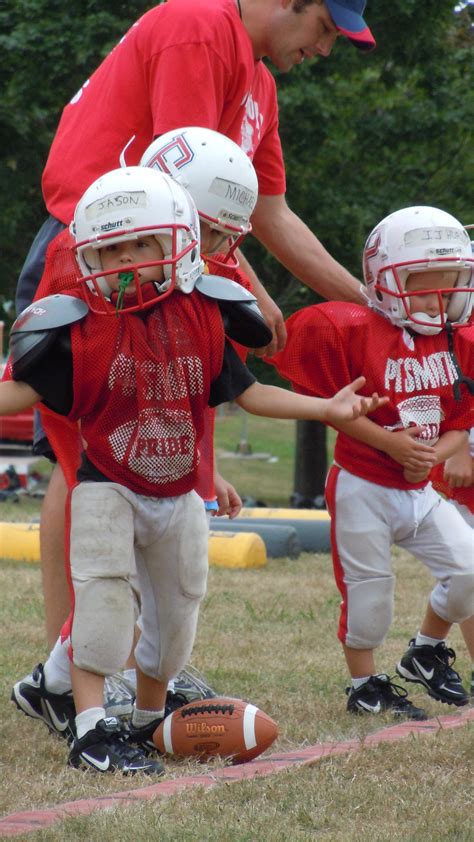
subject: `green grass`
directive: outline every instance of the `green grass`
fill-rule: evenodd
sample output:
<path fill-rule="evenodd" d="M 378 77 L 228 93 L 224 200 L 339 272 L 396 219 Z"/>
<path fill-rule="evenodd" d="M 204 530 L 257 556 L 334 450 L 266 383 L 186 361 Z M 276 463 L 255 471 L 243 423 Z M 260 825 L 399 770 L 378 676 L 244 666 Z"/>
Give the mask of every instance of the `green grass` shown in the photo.
<path fill-rule="evenodd" d="M 296 422 L 292 421 L 260 418 L 243 413 L 238 407 L 234 407 L 231 412 L 217 413 L 215 431 L 215 444 L 218 468 L 220 472 L 237 490 L 241 496 L 250 497 L 261 500 L 270 506 L 288 507 L 291 495 L 294 489 L 294 458 L 296 435 Z M 250 446 L 252 456 L 243 458 L 235 455 L 243 438 Z M 334 431 L 328 429 L 327 441 L 328 461 L 332 458 L 335 436 Z M 256 458 L 257 454 L 262 454 L 262 459 Z M 271 458 L 264 458 L 267 453 Z"/>
<path fill-rule="evenodd" d="M 69 819 L 31 837 L 40 840 L 140 840 L 240 842 L 276 842 L 323 839 L 351 842 L 470 840 L 473 831 L 472 790 L 474 727 L 468 727 L 362 750 L 356 754 L 325 758 L 309 769 L 295 768 L 264 779 L 218 786 L 213 791 L 190 790 L 172 797 Z M 279 723 L 280 735 L 272 750 L 284 751 L 325 741 L 359 738 L 362 746 L 364 736 L 392 723 L 390 717 L 353 718 L 345 711 L 347 676 L 340 647 L 335 636 L 339 600 L 328 556 L 304 554 L 297 560 L 273 560 L 260 570 L 210 569 L 208 594 L 203 604 L 193 660 L 218 692 L 251 700 Z M 0 608 L 4 630 L 0 644 L 0 720 L 2 724 L 0 747 L 0 815 L 148 786 L 150 779 L 90 774 L 67 768 L 67 746 L 50 736 L 43 725 L 20 714 L 9 700 L 12 685 L 47 654 L 43 636 L 40 573 L 38 566 L 0 562 Z M 394 565 L 398 577 L 394 625 L 378 657 L 378 669 L 394 673 L 394 666 L 418 624 L 430 586 L 429 574 L 407 554 L 396 552 Z M 211 771 L 215 766 L 166 759 L 168 779 Z M 413 688 L 410 697 L 433 717 L 453 712 Z M 468 676 L 469 662 L 457 628 L 449 641 L 457 648 L 460 674 Z"/>
<path fill-rule="evenodd" d="M 218 692 L 251 700 L 277 721 L 281 734 L 271 750 L 284 751 L 331 740 L 360 739 L 361 752 L 323 759 L 311 768 L 296 768 L 263 779 L 182 792 L 172 797 L 70 818 L 30 837 L 47 842 L 90 840 L 185 842 L 315 842 L 389 842 L 469 842 L 474 838 L 472 781 L 474 749 L 473 725 L 372 748 L 363 747 L 364 736 L 392 723 L 388 714 L 378 718 L 355 718 L 346 713 L 347 674 L 336 630 L 340 598 L 334 582 L 329 555 L 302 554 L 297 560 L 278 559 L 257 570 L 211 568 L 192 660 Z M 150 779 L 88 774 L 66 767 L 67 746 L 51 737 L 44 726 L 20 714 L 9 700 L 12 685 L 46 657 L 40 566 L 0 560 L 0 613 L 3 621 L 0 642 L 0 814 L 4 815 L 147 786 Z M 254 452 L 263 451 L 278 457 L 277 463 L 219 457 L 219 469 L 242 493 L 265 499 L 270 504 L 287 506 L 292 487 L 294 424 L 253 418 L 248 421 L 247 436 Z M 377 668 L 390 674 L 420 622 L 432 584 L 428 571 L 405 552 L 394 552 L 394 567 L 397 579 L 394 621 L 386 642 L 378 653 Z M 234 451 L 241 437 L 242 416 L 233 413 L 217 419 L 216 443 L 220 452 Z M 39 517 L 40 501 L 22 497 L 18 504 L 2 504 L 1 519 L 29 520 Z M 219 768 L 219 763 L 202 766 L 195 762 L 166 759 L 167 778 L 178 778 Z M 430 699 L 414 684 L 409 697 L 433 718 L 454 712 Z M 457 651 L 456 667 L 467 681 L 471 665 L 458 628 L 453 628 L 449 641 Z"/>

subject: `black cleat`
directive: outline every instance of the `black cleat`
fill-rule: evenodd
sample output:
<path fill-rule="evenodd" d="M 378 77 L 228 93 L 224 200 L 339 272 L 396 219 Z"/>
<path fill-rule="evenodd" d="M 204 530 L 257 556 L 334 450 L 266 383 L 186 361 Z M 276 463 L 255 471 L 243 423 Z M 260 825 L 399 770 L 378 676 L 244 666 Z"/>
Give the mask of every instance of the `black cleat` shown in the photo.
<path fill-rule="evenodd" d="M 457 658 L 453 649 L 446 647 L 445 643 L 441 642 L 435 646 L 423 645 L 417 646 L 414 639 L 410 641 L 409 648 L 405 653 L 396 668 L 397 674 L 406 680 L 421 684 L 427 689 L 429 696 L 439 701 L 450 705 L 461 706 L 467 704 L 470 696 L 463 686 L 460 676 L 451 666 Z"/>
<path fill-rule="evenodd" d="M 393 684 L 389 676 L 384 673 L 370 677 L 368 681 L 355 690 L 352 686 L 345 689 L 348 696 L 347 710 L 352 713 L 364 713 L 377 714 L 387 711 L 392 712 L 395 717 L 404 718 L 420 721 L 424 721 L 428 718 L 424 710 L 414 706 L 407 697 L 407 691 L 398 685 Z"/>
<path fill-rule="evenodd" d="M 133 725 L 133 721 L 130 721 L 128 728 L 129 739 L 130 743 L 138 747 L 147 756 L 159 752 L 153 741 L 153 735 L 156 729 L 164 719 L 160 717 L 148 724 L 140 727 Z"/>
<path fill-rule="evenodd" d="M 39 663 L 29 675 L 14 685 L 11 695 L 11 699 L 22 712 L 31 717 L 42 720 L 53 734 L 57 735 L 64 739 L 70 744 L 75 736 L 75 721 L 76 711 L 73 696 L 71 691 L 61 694 L 52 693 L 46 689 L 44 676 L 43 665 Z"/>
<path fill-rule="evenodd" d="M 119 771 L 126 775 L 132 775 L 140 772 L 150 775 L 163 775 L 164 767 L 161 761 L 149 759 L 139 747 L 130 744 L 128 734 L 115 717 L 99 720 L 94 729 L 89 730 L 81 739 L 75 739 L 69 755 L 68 764 L 77 768 L 88 768 L 100 772 L 112 772 Z"/>

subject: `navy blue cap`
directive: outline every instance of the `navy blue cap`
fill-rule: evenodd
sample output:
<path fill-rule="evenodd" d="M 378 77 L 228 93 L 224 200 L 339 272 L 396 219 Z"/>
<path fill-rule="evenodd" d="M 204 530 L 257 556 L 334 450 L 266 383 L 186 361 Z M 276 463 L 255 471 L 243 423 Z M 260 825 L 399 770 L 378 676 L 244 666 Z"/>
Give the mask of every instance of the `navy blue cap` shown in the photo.
<path fill-rule="evenodd" d="M 325 4 L 337 29 L 353 43 L 358 49 L 366 51 L 372 50 L 376 45 L 375 40 L 370 30 L 362 16 L 366 5 L 366 0 L 325 0 Z"/>

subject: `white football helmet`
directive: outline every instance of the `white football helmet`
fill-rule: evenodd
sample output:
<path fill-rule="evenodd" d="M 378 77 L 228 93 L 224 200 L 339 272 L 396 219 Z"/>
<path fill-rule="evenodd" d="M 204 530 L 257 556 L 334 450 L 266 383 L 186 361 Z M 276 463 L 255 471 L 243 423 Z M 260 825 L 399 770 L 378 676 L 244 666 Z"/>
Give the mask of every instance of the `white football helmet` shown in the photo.
<path fill-rule="evenodd" d="M 135 300 L 128 306 L 120 306 L 120 312 L 132 312 L 150 307 L 177 289 L 184 293 L 190 293 L 202 273 L 203 265 L 200 255 L 199 219 L 195 205 L 189 193 L 170 177 L 157 171 L 149 171 L 137 166 L 113 170 L 98 178 L 85 192 L 77 205 L 70 229 L 76 242 L 74 247 L 89 305 L 94 312 L 105 313 L 114 312 L 107 300 L 113 295 L 106 276 L 123 272 L 123 266 L 103 271 L 99 249 L 105 246 L 154 235 L 163 250 L 164 259 L 150 264 L 134 264 L 127 268 L 127 272 L 133 272 L 136 291 Z M 165 280 L 148 283 L 146 296 L 138 280 L 138 271 L 145 266 L 162 266 Z"/>
<path fill-rule="evenodd" d="M 367 293 L 371 306 L 387 316 L 393 324 L 427 335 L 435 334 L 441 331 L 449 321 L 453 325 L 465 324 L 469 319 L 473 304 L 474 278 L 474 263 L 469 235 L 460 222 L 453 216 L 440 209 L 423 206 L 416 206 L 399 210 L 386 217 L 373 229 L 366 242 L 363 253 L 363 270 Z M 440 315 L 433 317 L 423 312 L 410 312 L 410 300 L 424 292 L 406 292 L 405 287 L 408 275 L 429 270 L 454 271 L 458 273 L 454 287 L 436 290 L 440 305 Z M 442 303 L 442 295 L 450 295 L 445 313 Z"/>
<path fill-rule="evenodd" d="M 244 151 L 234 142 L 220 133 L 206 128 L 196 127 L 186 127 L 165 133 L 153 141 L 141 158 L 140 165 L 157 169 L 168 174 L 185 187 L 191 194 L 197 207 L 200 219 L 216 231 L 222 233 L 222 240 L 216 239 L 213 245 L 213 252 L 224 251 L 229 259 L 245 235 L 251 231 L 250 219 L 258 199 L 258 179 L 252 163 Z"/>

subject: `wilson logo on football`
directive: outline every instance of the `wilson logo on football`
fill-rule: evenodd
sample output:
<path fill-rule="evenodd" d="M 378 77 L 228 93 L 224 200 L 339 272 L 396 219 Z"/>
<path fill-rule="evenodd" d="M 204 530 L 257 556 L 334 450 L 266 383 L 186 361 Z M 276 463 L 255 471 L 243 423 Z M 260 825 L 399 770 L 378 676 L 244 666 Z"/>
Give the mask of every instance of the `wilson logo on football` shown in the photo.
<path fill-rule="evenodd" d="M 224 725 L 208 725 L 207 723 L 191 722 L 186 722 L 186 734 L 191 736 L 214 735 L 224 734 L 226 729 Z"/>

